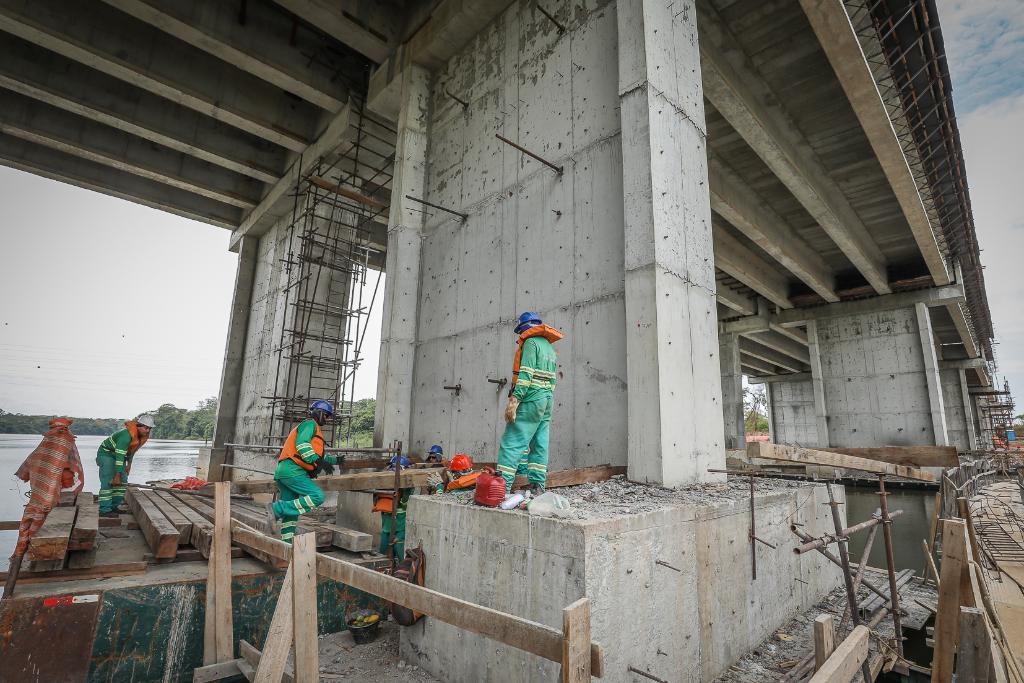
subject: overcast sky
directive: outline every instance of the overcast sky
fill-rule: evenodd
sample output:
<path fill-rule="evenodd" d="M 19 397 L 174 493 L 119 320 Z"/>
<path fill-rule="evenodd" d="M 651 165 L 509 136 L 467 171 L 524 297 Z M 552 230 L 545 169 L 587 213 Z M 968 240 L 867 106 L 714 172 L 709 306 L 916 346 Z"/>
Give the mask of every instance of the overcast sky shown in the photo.
<path fill-rule="evenodd" d="M 184 408 L 217 394 L 236 260 L 227 249 L 228 231 L 14 170 L 0 168 L 0 292 L 0 408 L 13 412 L 126 418 L 167 401 Z M 1024 191 L 1024 3 L 1020 0 L 938 0 L 974 209 L 997 339 L 1000 370 L 1008 376 L 1022 412 L 1024 392 L 1024 230 L 1020 199 Z M 356 397 L 373 396 L 376 386 L 376 358 L 379 348 L 380 303 L 363 347 L 369 358 L 360 373 Z"/>

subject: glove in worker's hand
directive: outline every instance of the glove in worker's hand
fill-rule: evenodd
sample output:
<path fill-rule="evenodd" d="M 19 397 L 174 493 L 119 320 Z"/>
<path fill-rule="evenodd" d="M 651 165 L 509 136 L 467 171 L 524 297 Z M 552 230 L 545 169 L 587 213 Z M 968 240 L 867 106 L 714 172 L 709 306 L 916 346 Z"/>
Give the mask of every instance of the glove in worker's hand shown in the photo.
<path fill-rule="evenodd" d="M 321 458 L 321 462 L 323 463 L 321 467 L 321 471 L 329 475 L 332 475 L 336 473 L 335 465 L 329 462 L 325 459 Z"/>
<path fill-rule="evenodd" d="M 435 491 L 438 490 L 443 490 L 444 486 L 444 483 L 441 476 L 438 472 L 431 472 L 427 478 L 427 484 L 430 489 Z"/>
<path fill-rule="evenodd" d="M 515 421 L 518 407 L 520 403 L 518 399 L 514 397 L 509 397 L 505 412 L 505 419 L 506 423 L 511 423 Z"/>

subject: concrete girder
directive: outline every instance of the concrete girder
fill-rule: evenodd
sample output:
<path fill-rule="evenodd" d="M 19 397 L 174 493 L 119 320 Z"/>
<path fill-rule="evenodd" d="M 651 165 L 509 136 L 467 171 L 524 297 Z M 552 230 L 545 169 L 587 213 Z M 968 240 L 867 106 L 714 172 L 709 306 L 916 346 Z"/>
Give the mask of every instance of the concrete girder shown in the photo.
<path fill-rule="evenodd" d="M 717 225 L 713 225 L 714 254 L 716 267 L 755 291 L 773 303 L 783 308 L 792 308 L 793 304 L 789 301 L 789 286 L 786 278 L 770 264 L 741 243 L 724 229 Z"/>
<path fill-rule="evenodd" d="M 712 209 L 827 301 L 834 302 L 840 300 L 834 289 L 835 275 L 824 261 L 771 207 L 743 182 L 737 174 L 713 154 L 709 154 L 709 184 Z"/>
<path fill-rule="evenodd" d="M 966 318 L 963 308 L 965 304 L 954 302 L 946 305 L 946 308 L 960 337 L 964 346 L 964 350 L 967 356 L 972 358 L 978 356 L 978 350 L 974 341 L 974 337 L 968 324 Z"/>
<path fill-rule="evenodd" d="M 748 383 L 753 384 L 767 384 L 777 382 L 786 382 L 811 381 L 812 377 L 810 372 L 802 372 L 798 373 L 773 375 L 762 376 L 755 378 L 751 378 Z"/>
<path fill-rule="evenodd" d="M 104 73 L 296 152 L 304 150 L 319 124 L 320 110 L 282 96 L 277 88 L 218 60 L 210 58 L 113 9 L 102 6 L 90 6 L 90 11 L 76 13 L 73 22 L 67 19 L 67 6 L 52 0 L 0 0 L 0 29 Z"/>
<path fill-rule="evenodd" d="M 773 330 L 751 333 L 746 336 L 754 341 L 759 343 L 773 350 L 786 355 L 804 364 L 809 364 L 810 360 L 807 345 L 799 343 Z"/>
<path fill-rule="evenodd" d="M 145 141 L 133 136 L 7 91 L 0 90 L 0 131 L 14 137 L 172 186 L 227 204 L 246 209 L 256 206 L 262 186 L 256 181 L 226 171 L 178 152 Z"/>
<path fill-rule="evenodd" d="M 261 236 L 278 220 L 293 209 L 287 195 L 295 188 L 298 181 L 302 178 L 326 155 L 334 151 L 351 132 L 352 105 L 346 105 L 333 119 L 322 134 L 297 157 L 284 175 L 270 189 L 258 205 L 250 211 L 232 235 L 229 248 L 234 251 L 242 237 L 246 235 Z"/>
<path fill-rule="evenodd" d="M 804 323 L 819 319 L 911 307 L 918 303 L 923 303 L 929 307 L 944 306 L 950 303 L 958 303 L 966 300 L 962 284 L 951 284 L 946 286 L 897 293 L 863 299 L 827 304 L 820 306 L 782 311 L 771 317 L 774 324 L 785 326 Z"/>
<path fill-rule="evenodd" d="M 237 224 L 240 218 L 239 209 L 175 188 L 83 159 L 66 155 L 59 151 L 0 134 L 0 165 L 5 166 L 119 198 L 190 219 L 228 229 Z"/>
<path fill-rule="evenodd" d="M 825 0 L 800 0 L 801 5 L 863 129 L 901 208 L 934 282 L 938 285 L 948 284 L 951 280 L 945 261 L 940 251 L 916 182 L 851 22 L 842 3 Z"/>
<path fill-rule="evenodd" d="M 240 25 L 238 8 L 233 4 L 218 2 L 196 2 L 188 0 L 102 0 L 108 4 L 172 36 L 328 111 L 338 112 L 348 99 L 348 93 L 339 81 L 333 80 L 331 71 L 302 53 L 317 51 L 318 45 L 296 45 L 284 38 L 291 33 L 291 22 L 286 14 L 260 2 L 247 3 L 245 7 L 245 25 Z M 293 33 L 295 41 L 300 37 Z"/>
<path fill-rule="evenodd" d="M 745 54 L 709 3 L 698 3 L 701 62 L 705 96 L 802 205 L 878 293 L 890 293 L 884 256 L 843 193 L 767 85 L 756 73 Z"/>
<path fill-rule="evenodd" d="M 741 352 L 740 355 L 741 363 L 741 367 L 745 373 L 750 374 L 752 370 L 754 373 L 765 373 L 774 374 L 778 370 L 770 363 Z"/>
<path fill-rule="evenodd" d="M 122 81 L 67 59 L 62 56 L 16 38 L 0 34 L 3 48 L 0 52 L 0 87 L 26 96 L 208 162 L 267 183 L 275 183 L 286 162 L 286 150 L 231 126 L 132 86 Z"/>
<path fill-rule="evenodd" d="M 987 362 L 982 358 L 967 358 L 969 359 L 951 360 L 940 360 L 939 365 L 940 369 L 964 369 L 987 368 Z"/>
<path fill-rule="evenodd" d="M 741 336 L 739 339 L 739 347 L 741 352 L 750 357 L 757 359 L 775 366 L 796 372 L 801 372 L 807 370 L 806 364 L 796 360 L 785 354 L 781 353 L 747 337 Z"/>
<path fill-rule="evenodd" d="M 372 0 L 349 0 L 338 3 L 325 0 L 274 0 L 275 3 L 349 47 L 379 64 L 386 59 L 399 36 L 398 20 L 403 14 L 389 3 Z"/>
<path fill-rule="evenodd" d="M 744 315 L 753 315 L 756 311 L 756 302 L 751 298 L 743 295 L 720 283 L 716 285 L 716 297 L 718 302 L 731 310 Z"/>

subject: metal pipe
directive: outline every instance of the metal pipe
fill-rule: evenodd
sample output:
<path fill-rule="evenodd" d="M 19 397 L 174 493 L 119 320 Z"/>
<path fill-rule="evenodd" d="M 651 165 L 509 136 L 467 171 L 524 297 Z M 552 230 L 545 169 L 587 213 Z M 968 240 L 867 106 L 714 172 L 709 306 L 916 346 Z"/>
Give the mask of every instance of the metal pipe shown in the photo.
<path fill-rule="evenodd" d="M 847 540 L 841 534 L 843 528 L 838 509 L 839 504 L 835 500 L 831 483 L 825 483 L 829 495 L 831 512 L 836 534 L 839 538 L 838 545 L 842 569 L 852 620 L 855 627 L 861 623 L 852 576 L 850 568 Z M 866 661 L 861 665 L 865 683 L 873 683 L 868 663 Z"/>
<path fill-rule="evenodd" d="M 559 34 L 563 34 L 566 29 L 564 25 L 560 23 L 557 19 L 542 6 L 538 3 L 536 6 L 539 11 L 556 26 Z"/>
<path fill-rule="evenodd" d="M 563 167 L 554 164 L 514 142 L 498 134 L 494 136 L 501 141 L 511 146 L 519 151 L 549 167 L 561 175 L 563 174 Z"/>
<path fill-rule="evenodd" d="M 371 447 L 361 448 L 357 447 L 345 448 L 339 448 L 329 447 L 324 449 L 324 453 L 372 453 L 393 454 L 396 452 L 394 447 Z M 241 448 L 249 450 L 259 450 L 280 451 L 282 447 L 271 445 L 255 445 L 231 443 L 227 443 L 223 445 L 237 448 Z"/>
<path fill-rule="evenodd" d="M 827 534 L 820 538 L 808 543 L 806 543 L 793 549 L 795 554 L 801 554 L 834 543 L 838 540 L 835 535 Z M 865 521 L 841 530 L 842 538 L 846 538 L 855 533 L 861 531 L 871 528 L 883 522 L 882 517 L 873 517 Z M 891 513 L 891 519 L 903 514 L 903 510 L 897 510 Z"/>
<path fill-rule="evenodd" d="M 897 651 L 899 655 L 903 657 L 903 642 L 901 618 L 896 578 L 891 529 L 893 515 L 888 513 L 887 498 L 888 494 L 885 490 L 885 474 L 879 474 L 879 491 L 881 514 L 881 519 L 883 523 L 883 532 L 890 589 L 890 595 Z"/>
<path fill-rule="evenodd" d="M 432 208 L 446 212 L 460 217 L 464 221 L 468 219 L 468 214 L 456 211 L 410 195 L 406 194 L 405 198 Z"/>

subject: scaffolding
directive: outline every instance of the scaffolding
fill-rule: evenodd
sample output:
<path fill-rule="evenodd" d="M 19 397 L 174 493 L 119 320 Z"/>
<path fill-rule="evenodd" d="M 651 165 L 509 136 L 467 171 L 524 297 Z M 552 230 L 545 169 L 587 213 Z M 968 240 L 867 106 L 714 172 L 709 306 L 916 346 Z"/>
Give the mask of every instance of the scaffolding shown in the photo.
<path fill-rule="evenodd" d="M 394 158 L 394 131 L 360 112 L 351 139 L 344 147 L 318 160 L 295 184 L 292 215 L 287 230 L 287 253 L 282 260 L 284 311 L 276 352 L 277 360 L 273 394 L 265 397 L 271 411 L 265 443 L 278 446 L 293 427 L 307 417 L 310 403 L 318 399 L 330 400 L 336 408 L 332 419 L 322 428 L 327 446 L 352 446 L 356 374 L 363 360 L 362 346 L 381 285 L 385 236 Z M 373 267 L 378 271 L 375 279 L 368 273 Z"/>

